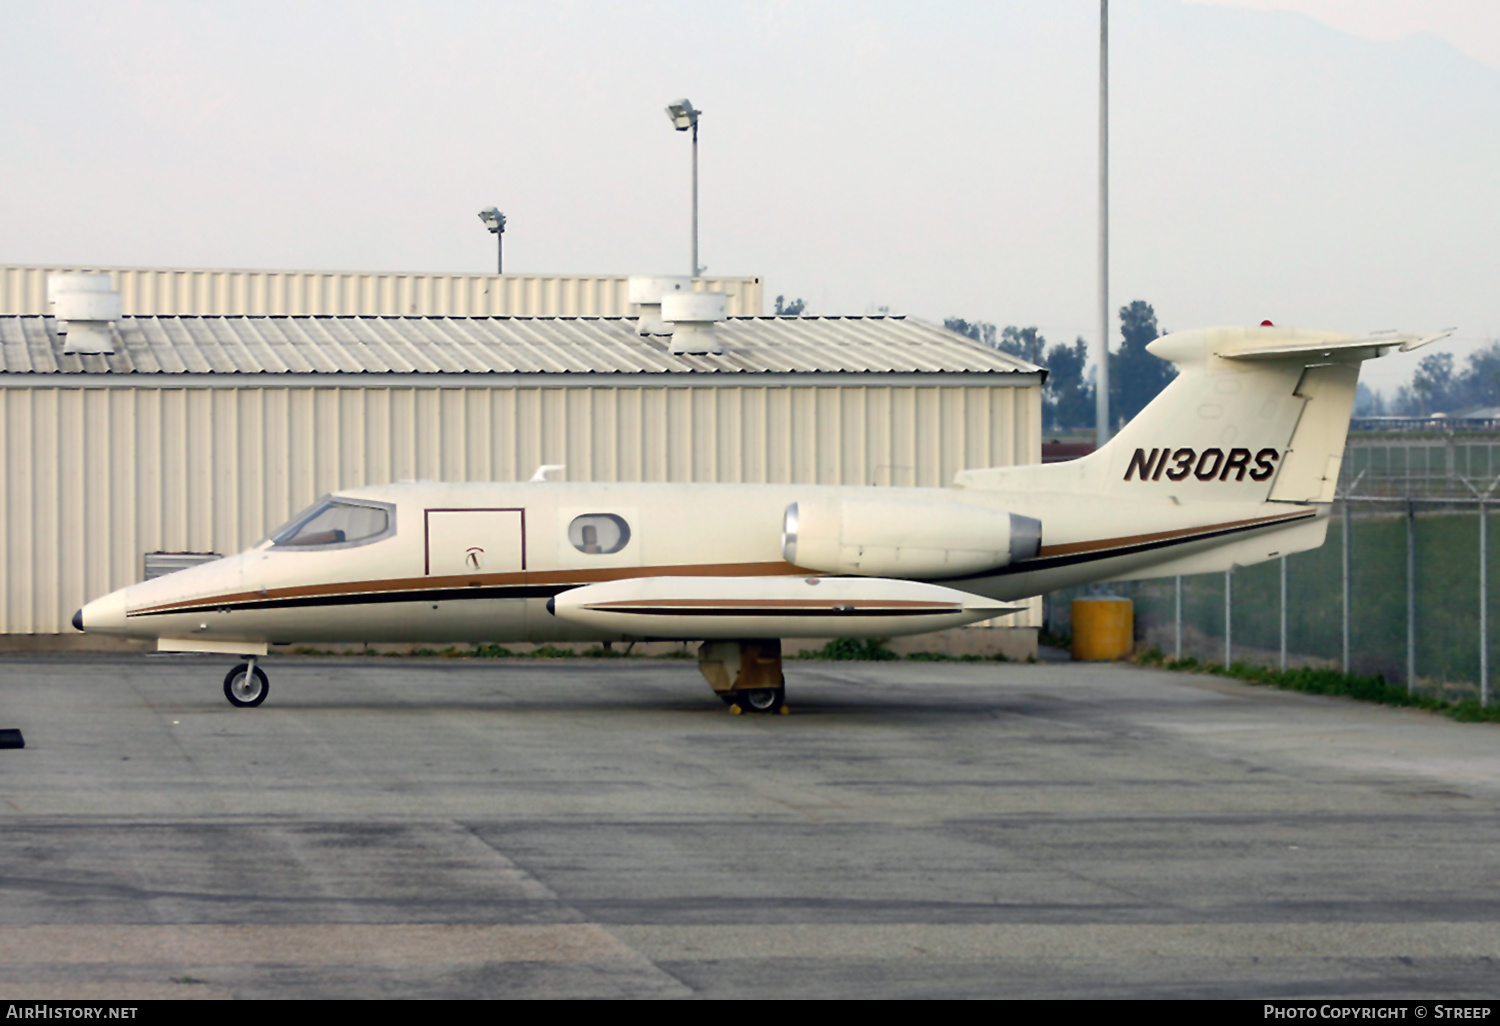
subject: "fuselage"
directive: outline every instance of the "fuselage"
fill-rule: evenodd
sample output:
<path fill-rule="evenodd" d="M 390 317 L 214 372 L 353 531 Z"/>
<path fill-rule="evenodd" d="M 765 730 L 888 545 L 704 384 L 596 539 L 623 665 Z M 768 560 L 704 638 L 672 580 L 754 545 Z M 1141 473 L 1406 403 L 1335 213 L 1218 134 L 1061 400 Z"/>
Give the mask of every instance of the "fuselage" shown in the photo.
<path fill-rule="evenodd" d="M 549 609 L 549 600 L 571 589 L 634 578 L 814 578 L 824 572 L 787 561 L 787 507 L 842 497 L 885 504 L 907 517 L 940 512 L 934 504 L 960 504 L 1011 513 L 1041 521 L 1041 547 L 1032 557 L 976 572 L 923 575 L 928 583 L 995 600 L 1015 600 L 1087 581 L 1150 576 L 1227 547 L 1241 565 L 1319 544 L 1326 524 L 1318 506 L 1234 500 L 1180 504 L 1172 496 L 1091 496 L 1045 490 L 1047 468 L 1018 468 L 1018 490 L 860 488 L 787 484 L 501 483 L 409 482 L 344 490 L 331 497 L 340 509 L 304 515 L 246 552 L 115 591 L 83 608 L 74 623 L 87 631 L 141 638 L 180 639 L 204 650 L 232 651 L 234 643 L 629 640 L 642 634 L 568 621 Z M 702 619 L 666 617 L 650 633 L 653 637 L 702 638 Z M 902 633 L 883 623 L 872 634 Z"/>

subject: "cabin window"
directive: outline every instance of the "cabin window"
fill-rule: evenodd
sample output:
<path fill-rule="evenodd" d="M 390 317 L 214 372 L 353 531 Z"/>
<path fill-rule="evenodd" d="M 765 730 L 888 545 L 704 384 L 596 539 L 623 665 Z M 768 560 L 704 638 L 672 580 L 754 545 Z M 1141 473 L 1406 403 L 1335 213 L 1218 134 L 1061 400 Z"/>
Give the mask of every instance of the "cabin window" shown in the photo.
<path fill-rule="evenodd" d="M 393 509 L 384 505 L 366 504 L 334 499 L 322 500 L 311 509 L 300 515 L 271 537 L 276 547 L 321 547 L 362 544 L 388 535 L 392 531 Z"/>
<path fill-rule="evenodd" d="M 630 538 L 630 528 L 624 519 L 614 514 L 590 513 L 574 518 L 569 527 L 569 541 L 579 552 L 592 555 L 605 555 L 620 552 L 628 545 Z"/>

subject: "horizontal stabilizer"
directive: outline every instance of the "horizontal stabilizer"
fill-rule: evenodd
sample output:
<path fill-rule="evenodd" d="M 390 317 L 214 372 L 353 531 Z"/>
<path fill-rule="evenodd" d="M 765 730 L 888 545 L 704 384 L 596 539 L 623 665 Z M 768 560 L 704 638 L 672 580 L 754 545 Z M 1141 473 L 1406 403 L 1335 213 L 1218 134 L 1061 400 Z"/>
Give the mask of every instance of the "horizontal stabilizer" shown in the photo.
<path fill-rule="evenodd" d="M 1332 357 L 1336 353 L 1365 349 L 1377 350 L 1372 356 L 1383 355 L 1392 348 L 1399 348 L 1401 352 L 1407 352 L 1451 335 L 1456 329 L 1451 328 L 1429 335 L 1401 334 L 1393 332 L 1385 332 L 1357 337 L 1328 336 L 1308 338 L 1270 338 L 1260 342 L 1252 335 L 1236 341 L 1218 351 L 1217 355 L 1232 359 L 1271 359 L 1295 357 Z"/>

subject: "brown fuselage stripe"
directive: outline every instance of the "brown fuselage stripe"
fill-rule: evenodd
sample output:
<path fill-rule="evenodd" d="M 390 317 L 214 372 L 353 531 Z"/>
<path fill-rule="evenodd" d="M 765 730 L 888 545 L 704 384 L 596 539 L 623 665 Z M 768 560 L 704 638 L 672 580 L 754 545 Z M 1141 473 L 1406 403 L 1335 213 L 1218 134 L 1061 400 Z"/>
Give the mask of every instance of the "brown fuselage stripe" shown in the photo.
<path fill-rule="evenodd" d="M 844 606 L 877 606 L 894 609 L 919 608 L 962 608 L 950 602 L 911 600 L 868 601 L 852 600 L 749 599 L 741 600 L 710 598 L 684 598 L 680 599 L 630 599 L 585 604 L 584 609 L 622 609 L 635 606 L 653 606 L 672 605 L 682 607 L 709 608 L 734 606 L 739 607 L 755 606 L 770 608 L 832 608 Z"/>
<path fill-rule="evenodd" d="M 645 615 L 736 615 L 759 616 L 782 615 L 817 616 L 904 616 L 960 613 L 964 609 L 958 603 L 910 600 L 871 601 L 845 600 L 756 599 L 742 600 L 701 598 L 679 599 L 637 599 L 585 604 L 583 609 L 600 612 Z"/>
<path fill-rule="evenodd" d="M 634 606 L 627 609 L 590 605 L 583 608 L 593 611 L 633 615 L 684 616 L 773 616 L 828 617 L 863 616 L 902 617 L 955 614 L 964 612 L 963 606 L 955 604 L 936 604 L 923 608 L 895 607 L 879 604 L 856 605 L 852 603 L 833 606 L 814 606 L 798 605 L 770 606 L 758 603 L 728 604 L 710 607 L 667 604 Z"/>
<path fill-rule="evenodd" d="M 1042 545 L 1037 558 L 1043 558 L 1094 552 L 1108 549 L 1132 547 L 1208 533 L 1216 533 L 1269 524 L 1280 521 L 1302 519 L 1314 514 L 1300 511 L 1293 514 L 1283 514 L 1203 526 L 1118 538 L 1103 539 L 1052 546 Z"/>

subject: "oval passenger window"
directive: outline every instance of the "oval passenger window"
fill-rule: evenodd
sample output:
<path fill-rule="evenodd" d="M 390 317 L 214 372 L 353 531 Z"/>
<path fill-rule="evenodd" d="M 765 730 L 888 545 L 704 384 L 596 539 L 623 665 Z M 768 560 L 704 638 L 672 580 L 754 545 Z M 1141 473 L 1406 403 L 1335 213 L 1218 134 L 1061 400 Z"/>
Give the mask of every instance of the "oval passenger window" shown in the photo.
<path fill-rule="evenodd" d="M 623 550 L 630 541 L 630 529 L 625 519 L 612 514 L 595 513 L 578 516 L 571 522 L 568 532 L 570 542 L 577 550 L 586 554 L 612 554 Z"/>

